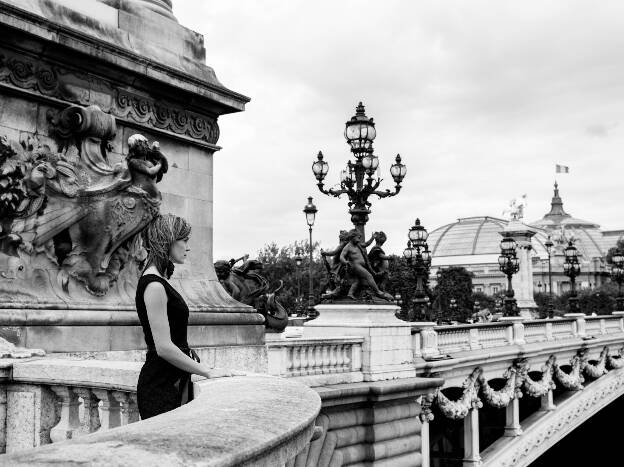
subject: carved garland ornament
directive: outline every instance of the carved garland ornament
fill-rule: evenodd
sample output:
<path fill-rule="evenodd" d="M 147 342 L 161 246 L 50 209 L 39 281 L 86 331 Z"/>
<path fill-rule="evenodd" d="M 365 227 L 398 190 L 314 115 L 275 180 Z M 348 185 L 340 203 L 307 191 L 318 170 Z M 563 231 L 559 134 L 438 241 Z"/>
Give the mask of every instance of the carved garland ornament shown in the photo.
<path fill-rule="evenodd" d="M 514 445 L 503 452 L 503 456 L 492 459 L 492 463 L 487 465 L 495 465 L 499 467 L 513 467 L 526 464 L 543 452 L 541 446 L 545 443 L 549 443 L 551 438 L 555 437 L 560 433 L 567 432 L 574 428 L 586 418 L 586 414 L 593 414 L 613 400 L 615 395 L 620 394 L 624 388 L 624 374 L 616 374 L 613 380 L 603 383 L 599 381 L 595 391 L 584 391 L 571 407 L 564 411 L 557 410 L 549 421 L 531 430 L 530 434 L 520 437 L 514 438 Z"/>
<path fill-rule="evenodd" d="M 542 378 L 538 381 L 532 380 L 528 373 L 528 368 L 524 375 L 524 378 L 522 386 L 526 394 L 532 397 L 541 397 L 547 394 L 547 392 L 556 388 L 553 378 L 554 366 L 556 358 L 553 354 L 548 359 L 546 364 L 542 368 Z"/>
<path fill-rule="evenodd" d="M 452 401 L 439 389 L 435 395 L 434 402 L 445 417 L 456 420 L 465 418 L 471 408 L 479 408 L 483 406 L 479 394 L 489 406 L 497 408 L 507 407 L 513 398 L 522 398 L 522 390 L 531 397 L 541 397 L 557 387 L 552 376 L 565 388 L 569 390 L 582 390 L 584 381 L 583 372 L 592 378 L 596 379 L 608 373 L 608 369 L 618 369 L 624 367 L 624 359 L 621 355 L 622 348 L 616 356 L 610 356 L 608 347 L 604 346 L 597 362 L 592 364 L 587 361 L 587 349 L 580 350 L 570 360 L 571 371 L 567 373 L 557 364 L 555 355 L 551 355 L 542 369 L 542 378 L 538 381 L 532 380 L 529 375 L 526 359 L 519 359 L 504 373 L 505 383 L 504 387 L 497 391 L 491 388 L 483 374 L 483 370 L 479 367 L 475 368 L 462 385 L 463 389 L 462 395 L 457 401 Z"/>
<path fill-rule="evenodd" d="M 111 83 L 86 74 L 71 72 L 60 67 L 48 65 L 40 60 L 32 60 L 5 50 L 0 50 L 0 82 L 5 82 L 20 88 L 32 90 L 44 95 L 57 98 L 84 105 L 92 104 L 89 89 L 96 88 L 107 94 L 112 94 L 114 103 L 110 108 L 104 110 L 118 117 L 130 119 L 138 123 L 150 125 L 155 128 L 214 144 L 219 140 L 219 128 L 215 118 L 203 116 L 178 107 L 160 102 L 150 98 L 133 94 L 125 90 L 115 88 Z"/>

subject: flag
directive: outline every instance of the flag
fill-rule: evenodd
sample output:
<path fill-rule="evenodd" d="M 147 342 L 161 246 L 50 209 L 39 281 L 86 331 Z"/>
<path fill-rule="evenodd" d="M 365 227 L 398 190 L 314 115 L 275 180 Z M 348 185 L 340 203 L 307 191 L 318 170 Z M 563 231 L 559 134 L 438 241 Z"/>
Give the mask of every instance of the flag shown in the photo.
<path fill-rule="evenodd" d="M 557 164 L 556 165 L 556 173 L 569 173 L 569 168 L 570 167 Z"/>

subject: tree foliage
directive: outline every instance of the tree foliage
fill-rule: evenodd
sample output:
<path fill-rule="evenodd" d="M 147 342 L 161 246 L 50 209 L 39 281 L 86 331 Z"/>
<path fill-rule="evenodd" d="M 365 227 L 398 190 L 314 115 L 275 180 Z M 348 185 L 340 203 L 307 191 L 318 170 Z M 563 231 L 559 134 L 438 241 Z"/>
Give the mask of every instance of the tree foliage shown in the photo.
<path fill-rule="evenodd" d="M 615 254 L 617 250 L 624 251 L 624 238 L 620 238 L 617 242 L 615 247 L 610 248 L 607 253 L 606 258 L 607 265 L 608 264 L 613 264 L 612 260 L 612 256 Z"/>
<path fill-rule="evenodd" d="M 280 302 L 290 314 L 305 311 L 308 305 L 310 260 L 310 246 L 309 241 L 304 240 L 280 247 L 274 242 L 267 244 L 258 252 L 257 259 L 263 263 L 263 270 L 261 274 L 268 280 L 271 286 L 271 291 L 276 289 L 282 280 L 283 285 L 278 294 Z M 318 304 L 322 287 L 325 281 L 325 269 L 320 258 L 318 242 L 313 242 L 312 247 L 313 257 L 312 262 L 313 296 L 313 303 Z M 294 258 L 299 253 L 302 258 L 302 265 L 298 268 Z"/>
<path fill-rule="evenodd" d="M 433 308 L 436 312 L 438 320 L 445 320 L 465 322 L 469 316 L 473 313 L 474 302 L 472 288 L 472 279 L 473 275 L 463 267 L 450 267 L 439 270 L 437 280 L 436 286 L 434 290 L 435 300 L 433 303 Z M 454 311 L 451 310 L 450 305 L 452 297 L 456 302 L 458 308 Z"/>

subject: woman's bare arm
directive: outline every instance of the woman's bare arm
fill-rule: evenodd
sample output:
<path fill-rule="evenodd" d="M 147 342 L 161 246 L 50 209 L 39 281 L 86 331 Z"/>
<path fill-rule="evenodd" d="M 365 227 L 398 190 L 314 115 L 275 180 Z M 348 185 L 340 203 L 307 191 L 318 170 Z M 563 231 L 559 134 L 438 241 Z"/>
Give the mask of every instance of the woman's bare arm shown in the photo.
<path fill-rule="evenodd" d="M 149 323 L 153 338 L 157 354 L 162 358 L 174 366 L 186 372 L 201 375 L 207 378 L 222 376 L 231 376 L 233 373 L 220 369 L 210 369 L 205 364 L 198 363 L 184 353 L 171 341 L 169 325 L 167 315 L 167 297 L 163 284 L 156 282 L 152 282 L 147 285 L 144 293 L 144 297 Z"/>

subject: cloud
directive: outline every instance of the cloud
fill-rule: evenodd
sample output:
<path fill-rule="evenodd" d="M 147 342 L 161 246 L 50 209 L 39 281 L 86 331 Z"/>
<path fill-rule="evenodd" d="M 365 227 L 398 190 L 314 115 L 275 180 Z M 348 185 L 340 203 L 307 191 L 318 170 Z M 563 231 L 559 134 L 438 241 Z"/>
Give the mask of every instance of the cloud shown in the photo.
<path fill-rule="evenodd" d="M 322 150 L 331 167 L 327 180 L 332 186 L 350 154 L 341 134 L 358 101 L 363 100 L 379 131 L 374 145 L 381 160 L 384 188 L 393 186 L 388 171 L 395 154 L 400 152 L 409 170 L 401 193 L 392 199 L 374 200 L 369 230 L 385 230 L 388 235 L 387 250 L 401 253 L 408 230 L 418 216 L 430 230 L 459 218 L 477 215 L 499 215 L 510 199 L 525 191 L 531 199 L 525 217 L 536 220 L 549 210 L 555 163 L 565 159 L 572 173 L 560 182 L 568 212 L 612 228 L 624 227 L 618 208 L 610 200 L 624 198 L 624 186 L 610 181 L 624 170 L 624 160 L 620 156 L 624 133 L 611 124 L 590 124 L 586 122 L 619 122 L 624 108 L 624 62 L 620 59 L 624 44 L 620 21 L 624 13 L 623 2 L 550 1 L 503 2 L 493 1 L 374 1 L 232 0 L 222 1 L 176 0 L 173 9 L 181 23 L 205 35 L 207 61 L 224 85 L 253 98 L 244 113 L 220 118 L 222 152 L 215 155 L 215 257 L 256 251 L 271 240 L 281 244 L 308 237 L 301 209 L 311 194 L 319 208 L 314 235 L 327 245 L 333 245 L 338 231 L 349 226 L 346 201 L 325 197 L 317 191 L 310 167 L 318 150 Z"/>
<path fill-rule="evenodd" d="M 617 127 L 617 123 L 612 124 L 593 124 L 586 127 L 586 132 L 592 136 L 599 137 L 608 137 L 609 132 Z"/>

